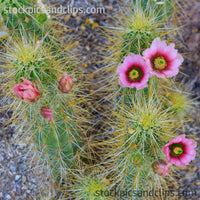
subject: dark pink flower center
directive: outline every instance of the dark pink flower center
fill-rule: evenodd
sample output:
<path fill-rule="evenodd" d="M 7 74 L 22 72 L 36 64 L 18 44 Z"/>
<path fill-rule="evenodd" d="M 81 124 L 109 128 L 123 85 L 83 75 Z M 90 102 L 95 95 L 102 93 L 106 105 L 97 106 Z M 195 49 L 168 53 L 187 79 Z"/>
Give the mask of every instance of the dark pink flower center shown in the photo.
<path fill-rule="evenodd" d="M 160 56 L 156 55 L 152 60 L 153 69 L 159 71 L 161 71 L 167 68 L 168 64 L 167 60 L 162 56 Z"/>
<path fill-rule="evenodd" d="M 174 143 L 176 144 L 171 144 L 173 145 L 169 146 L 170 150 L 170 155 L 173 156 L 177 157 L 181 156 L 184 152 L 184 146 L 180 143 Z"/>
<path fill-rule="evenodd" d="M 143 70 L 138 66 L 132 66 L 127 72 L 127 77 L 130 82 L 139 82 L 143 76 L 144 74 Z"/>

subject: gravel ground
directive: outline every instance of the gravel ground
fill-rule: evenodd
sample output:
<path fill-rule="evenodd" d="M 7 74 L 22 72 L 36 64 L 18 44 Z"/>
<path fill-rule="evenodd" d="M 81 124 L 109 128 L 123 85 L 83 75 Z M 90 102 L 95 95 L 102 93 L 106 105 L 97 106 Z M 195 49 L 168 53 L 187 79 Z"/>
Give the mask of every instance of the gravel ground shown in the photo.
<path fill-rule="evenodd" d="M 26 145 L 15 145 L 13 140 L 2 139 L 0 143 L 0 174 L 1 178 L 0 193 L 0 199 L 6 199 L 4 200 L 14 199 L 19 200 L 30 199 L 34 199 L 34 197 L 37 192 L 37 186 L 35 177 L 36 175 L 27 168 L 24 163 L 27 159 L 27 158 L 22 156 L 22 152 L 26 149 Z"/>
<path fill-rule="evenodd" d="M 4 129 L 4 122 L 10 117 L 11 113 L 0 113 L 0 200 L 18 199 L 21 200 L 38 199 L 39 194 L 37 189 L 39 186 L 37 180 L 42 174 L 37 174 L 26 165 L 30 158 L 22 156 L 24 151 L 28 151 L 26 144 L 16 145 L 13 137 L 14 131 L 14 127 L 11 126 Z M 197 0 L 188 1 L 184 0 L 180 3 L 184 10 L 185 17 L 187 24 L 181 32 L 181 36 L 184 46 L 181 50 L 183 52 L 187 52 L 184 65 L 183 71 L 186 75 L 185 81 L 187 82 L 195 98 L 199 97 L 200 93 L 199 85 L 200 83 L 200 73 L 199 68 L 200 64 L 199 57 L 200 49 L 199 45 L 200 35 L 200 12 L 199 14 L 200 4 Z M 91 14 L 81 16 L 81 18 L 73 16 L 62 21 L 69 27 L 68 34 L 73 34 L 77 36 L 80 41 L 80 55 L 83 59 L 83 66 L 85 67 L 85 71 L 91 73 L 90 79 L 95 82 L 96 81 L 93 73 L 95 69 L 101 67 L 96 61 L 101 58 L 101 54 L 98 50 L 98 45 L 102 45 L 104 41 L 103 37 L 102 37 L 98 28 L 94 28 L 91 24 L 85 24 L 85 20 L 88 19 L 92 20 L 99 25 L 103 26 L 107 23 L 107 19 L 106 15 L 98 14 L 93 15 Z M 186 190 L 195 190 L 200 191 L 200 167 L 199 150 L 198 150 L 196 159 L 187 167 L 180 171 L 179 175 L 178 182 L 182 184 L 181 191 Z M 193 111 L 194 121 L 193 123 L 189 123 L 184 127 L 190 137 L 194 139 L 200 144 L 200 132 L 199 128 L 200 118 L 200 112 L 198 109 Z M 106 9 L 106 13 L 109 14 L 116 12 L 117 8 L 117 1 L 107 0 L 102 0 L 101 3 Z M 76 6 L 80 5 L 84 6 L 97 5 L 97 1 L 70 1 L 71 3 L 76 2 Z M 66 5 L 68 1 L 61 1 L 63 5 Z M 198 199 L 197 196 L 194 198 L 190 197 L 185 199 Z"/>

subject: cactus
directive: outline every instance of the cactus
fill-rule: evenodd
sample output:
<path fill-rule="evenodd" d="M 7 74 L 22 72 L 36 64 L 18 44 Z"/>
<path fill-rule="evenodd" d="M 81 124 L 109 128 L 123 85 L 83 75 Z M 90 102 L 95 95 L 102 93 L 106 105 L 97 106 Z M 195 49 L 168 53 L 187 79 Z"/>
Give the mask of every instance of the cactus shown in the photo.
<path fill-rule="evenodd" d="M 76 59 L 74 59 L 74 40 L 68 40 L 63 47 L 57 31 L 51 30 L 59 24 L 52 24 L 46 13 L 9 13 L 5 11 L 4 7 L 18 8 L 24 6 L 35 6 L 37 2 L 23 1 L 18 2 L 5 0 L 1 2 L 1 14 L 11 36 L 9 42 L 5 44 L 6 52 L 2 52 L 1 56 L 5 63 L 5 70 L 1 75 L 2 79 L 1 88 L 3 95 L 2 101 L 6 104 L 7 100 L 11 100 L 10 104 L 2 108 L 2 110 L 12 111 L 12 117 L 7 123 L 17 125 L 15 138 L 28 144 L 29 149 L 27 153 L 32 158 L 35 168 L 46 171 L 47 176 L 45 181 L 50 183 L 47 189 L 49 194 L 40 198 L 97 200 L 122 199 L 137 199 L 142 196 L 132 194 L 127 198 L 127 192 L 116 193 L 119 196 L 114 197 L 109 193 L 113 190 L 136 190 L 167 189 L 168 173 L 173 176 L 173 172 L 177 170 L 177 166 L 188 164 L 195 156 L 195 142 L 182 135 L 177 138 L 185 122 L 189 121 L 188 111 L 193 108 L 194 102 L 188 93 L 183 91 L 181 84 L 170 78 L 177 69 L 167 75 L 161 73 L 169 62 L 161 55 L 156 55 L 150 63 L 148 56 L 151 52 L 152 45 L 162 44 L 168 53 L 172 51 L 178 53 L 173 44 L 167 45 L 173 40 L 170 34 L 174 29 L 167 28 L 169 20 L 172 15 L 174 1 L 133 0 L 131 7 L 126 7 L 126 14 L 122 12 L 116 18 L 116 28 L 104 30 L 104 34 L 108 36 L 108 41 L 104 50 L 109 53 L 102 62 L 105 66 L 101 72 L 106 78 L 100 81 L 104 86 L 96 91 L 109 96 L 103 96 L 110 102 L 104 108 L 99 100 L 95 106 L 93 101 L 100 98 L 88 97 L 87 83 L 80 82 L 83 80 L 82 73 L 78 72 Z M 123 69 L 131 62 L 137 63 L 135 68 L 124 75 Z M 138 82 L 146 76 L 142 84 L 131 85 L 126 82 Z M 174 63 L 182 63 L 182 58 L 179 53 Z M 101 122 L 96 119 L 93 113 L 101 115 Z M 43 10 L 43 4 L 38 0 L 38 4 Z M 56 196 L 55 191 L 62 191 L 60 195 Z M 111 119 L 102 125 L 102 119 L 106 120 Z M 41 181 L 41 190 L 46 187 Z M 184 148 L 190 149 L 192 153 L 188 152 Z M 107 110 L 100 114 L 99 110 Z M 153 65 L 151 70 L 149 63 Z M 128 81 L 122 81 L 128 77 Z M 187 159 L 182 158 L 187 155 Z"/>
<path fill-rule="evenodd" d="M 124 77 L 128 75 L 123 71 L 131 62 L 139 66 L 143 61 L 142 56 L 144 56 L 144 60 L 147 64 L 148 60 L 145 56 L 152 50 L 148 49 L 154 44 L 159 41 L 158 37 L 168 39 L 165 41 L 172 42 L 170 31 L 175 31 L 175 29 L 166 28 L 170 24 L 166 24 L 168 20 L 172 15 L 173 1 L 164 1 L 167 3 L 160 4 L 156 1 L 133 1 L 133 4 L 116 16 L 116 27 L 112 28 L 104 28 L 103 33 L 108 36 L 108 43 L 105 48 L 108 54 L 102 62 L 104 66 L 102 73 L 108 75 L 104 80 L 105 85 L 102 89 L 110 92 L 107 98 L 112 100 L 115 107 L 112 111 L 112 121 L 113 130 L 106 140 L 94 141 L 94 146 L 104 149 L 104 161 L 103 163 L 109 174 L 111 184 L 119 189 L 132 190 L 141 190 L 145 188 L 146 190 L 157 189 L 167 189 L 167 182 L 170 178 L 166 179 L 164 176 L 168 176 L 168 169 L 171 175 L 178 167 L 165 161 L 166 157 L 163 147 L 180 133 L 185 122 L 192 118 L 187 115 L 188 109 L 192 109 L 194 102 L 190 98 L 190 94 L 183 92 L 179 83 L 170 78 L 163 79 L 162 77 L 150 76 L 148 81 L 139 88 L 138 83 L 134 87 L 130 84 L 128 85 Z M 129 78 L 141 76 L 140 72 L 138 68 L 131 74 L 129 74 Z M 156 60 L 150 61 L 157 65 L 165 65 L 161 56 L 158 64 Z M 178 155 L 178 146 L 174 154 Z M 131 196 L 131 199 L 137 199 L 137 196 Z M 142 74 L 147 73 L 144 68 Z M 183 152 L 180 146 L 180 154 Z M 150 65 L 146 64 L 145 68 Z"/>
<path fill-rule="evenodd" d="M 130 104 L 124 106 L 116 111 L 115 110 L 114 117 L 115 115 L 117 120 L 114 127 L 116 131 L 113 133 L 114 137 L 113 142 L 116 141 L 117 147 L 111 151 L 111 155 L 107 156 L 112 159 L 108 159 L 107 163 L 117 160 L 117 173 L 118 181 L 124 189 L 134 188 L 138 190 L 148 186 L 147 177 L 151 177 L 149 185 L 152 186 L 159 182 L 158 176 L 154 176 L 152 170 L 151 165 L 155 160 L 164 159 L 164 154 L 161 154 L 161 150 L 167 141 L 174 137 L 177 133 L 175 127 L 178 128 L 178 122 L 171 113 L 171 108 L 163 109 L 161 100 L 156 97 L 156 93 L 151 94 L 147 98 L 144 92 L 140 91 L 135 94 L 130 92 L 129 95 L 132 106 L 130 108 Z M 118 144 L 120 140 L 121 144 Z"/>
<path fill-rule="evenodd" d="M 9 31 L 11 37 L 8 38 L 8 42 L 4 42 L 6 52 L 1 52 L 1 57 L 5 64 L 3 65 L 4 71 L 1 75 L 2 79 L 1 88 L 3 95 L 2 103 L 5 104 L 1 111 L 12 111 L 12 117 L 7 123 L 8 125 L 12 123 L 16 126 L 16 130 L 15 139 L 16 143 L 27 143 L 29 150 L 25 153 L 32 158 L 30 167 L 32 167 L 41 173 L 45 174 L 44 179 L 39 181 L 41 195 L 47 198 L 51 198 L 57 195 L 59 189 L 64 182 L 69 180 L 68 177 L 71 171 L 73 171 L 77 163 L 77 155 L 84 152 L 82 140 L 80 133 L 84 135 L 82 128 L 82 123 L 87 122 L 85 118 L 85 110 L 82 104 L 85 100 L 83 93 L 84 83 L 81 83 L 82 75 L 76 68 L 77 64 L 74 58 L 75 46 L 74 38 L 68 37 L 65 47 L 61 46 L 62 38 L 56 39 L 56 33 L 53 29 L 58 23 L 51 21 L 46 22 L 45 12 L 40 17 L 37 12 L 30 15 L 26 13 L 5 12 L 5 9 L 0 11 L 5 25 Z M 18 8 L 23 6 L 27 7 L 32 6 L 36 6 L 36 2 L 23 1 L 18 2 L 8 1 L 3 1 L 1 4 L 2 8 L 14 7 Z M 12 104 L 6 105 L 7 100 L 11 100 Z"/>
<path fill-rule="evenodd" d="M 80 129 L 78 124 L 84 121 L 83 114 L 84 110 L 81 106 L 81 102 L 83 101 L 82 84 L 78 81 L 81 77 L 79 72 L 75 69 L 75 64 L 70 53 L 72 45 L 69 41 L 68 49 L 59 47 L 59 54 L 53 51 L 51 44 L 46 44 L 44 40 L 38 41 L 22 32 L 21 38 L 12 38 L 13 42 L 7 45 L 7 52 L 3 54 L 5 72 L 1 74 L 3 81 L 1 85 L 4 96 L 2 102 L 6 102 L 8 98 L 13 102 L 9 105 L 4 107 L 2 110 L 9 110 L 13 112 L 12 117 L 7 123 L 12 123 L 18 126 L 17 134 L 20 141 L 24 141 L 33 146 L 33 150 L 38 152 L 39 158 L 33 159 L 40 159 L 44 168 L 49 167 L 49 175 L 53 181 L 58 184 L 62 183 L 63 177 L 67 176 L 68 172 L 75 167 L 76 151 L 81 151 L 81 140 L 79 134 Z M 69 77 L 71 81 L 69 83 Z"/>
<path fill-rule="evenodd" d="M 108 180 L 103 177 L 105 176 L 95 175 L 97 176 L 91 175 L 84 176 L 78 175 L 80 176 L 76 178 L 76 182 L 73 188 L 73 191 L 75 195 L 75 199 L 84 199 L 99 200 L 97 199 L 103 200 L 107 200 L 111 199 L 111 198 L 101 195 L 101 191 L 106 191 L 108 188 L 109 187 L 105 184 L 108 183 Z"/>
<path fill-rule="evenodd" d="M 11 32 L 14 32 L 19 34 L 21 29 L 24 30 L 29 31 L 30 33 L 42 36 L 41 33 L 42 35 L 43 24 L 47 21 L 48 17 L 46 13 L 42 12 L 42 10 L 40 7 L 40 12 L 37 12 L 37 1 L 24 0 L 20 1 L 11 0 L 2 0 L 1 3 L 1 7 L 0 12 L 6 26 Z"/>

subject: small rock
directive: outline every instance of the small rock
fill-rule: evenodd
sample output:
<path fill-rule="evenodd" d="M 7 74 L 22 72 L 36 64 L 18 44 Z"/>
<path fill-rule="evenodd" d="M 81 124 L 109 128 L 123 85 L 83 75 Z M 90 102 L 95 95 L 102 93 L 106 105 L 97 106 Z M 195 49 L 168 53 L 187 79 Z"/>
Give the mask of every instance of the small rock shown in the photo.
<path fill-rule="evenodd" d="M 27 190 L 28 188 L 25 184 L 22 188 L 23 190 Z"/>
<path fill-rule="evenodd" d="M 11 171 L 14 172 L 16 171 L 16 167 L 13 165 L 11 165 L 10 168 Z"/>
<path fill-rule="evenodd" d="M 7 200 L 11 199 L 11 197 L 8 193 L 6 196 L 6 198 Z"/>
<path fill-rule="evenodd" d="M 26 176 L 22 176 L 22 182 L 25 183 L 26 181 Z"/>
<path fill-rule="evenodd" d="M 4 157 L 0 155 L 0 161 L 3 161 L 4 159 Z"/>
<path fill-rule="evenodd" d="M 15 177 L 15 181 L 18 181 L 21 177 L 21 175 L 16 175 Z"/>
<path fill-rule="evenodd" d="M 8 151 L 7 156 L 8 159 L 13 158 L 13 155 L 10 151 L 9 153 Z"/>
<path fill-rule="evenodd" d="M 19 145 L 18 143 L 18 147 L 21 149 L 23 149 L 28 145 L 25 143 L 21 143 Z"/>
<path fill-rule="evenodd" d="M 18 166 L 20 171 L 23 172 L 25 171 L 25 165 L 24 167 L 23 163 L 19 163 Z"/>

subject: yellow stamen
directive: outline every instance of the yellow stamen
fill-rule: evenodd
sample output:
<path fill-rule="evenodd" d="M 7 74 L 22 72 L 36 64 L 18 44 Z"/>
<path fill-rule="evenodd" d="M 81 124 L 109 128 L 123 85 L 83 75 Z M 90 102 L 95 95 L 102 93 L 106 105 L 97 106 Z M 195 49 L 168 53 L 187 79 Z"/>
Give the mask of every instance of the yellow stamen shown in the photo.
<path fill-rule="evenodd" d="M 139 72 L 136 70 L 134 69 L 129 72 L 129 77 L 132 79 L 137 79 L 139 76 Z"/>
<path fill-rule="evenodd" d="M 154 64 L 154 68 L 157 70 L 162 70 L 166 68 L 167 67 L 167 63 L 164 57 L 162 56 L 158 56 L 160 57 L 155 58 L 153 64 Z"/>
<path fill-rule="evenodd" d="M 175 147 L 173 150 L 174 153 L 178 155 L 178 154 L 182 154 L 183 153 L 183 149 L 180 147 Z"/>

